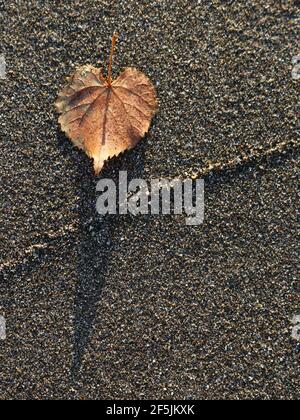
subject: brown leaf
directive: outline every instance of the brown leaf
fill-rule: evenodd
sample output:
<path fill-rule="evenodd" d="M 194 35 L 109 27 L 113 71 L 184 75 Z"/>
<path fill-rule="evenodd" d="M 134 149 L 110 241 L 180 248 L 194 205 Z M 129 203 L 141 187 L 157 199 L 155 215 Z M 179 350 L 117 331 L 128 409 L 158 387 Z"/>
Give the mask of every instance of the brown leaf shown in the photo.
<path fill-rule="evenodd" d="M 62 129 L 76 146 L 84 150 L 94 161 L 95 174 L 99 174 L 106 160 L 134 147 L 144 136 L 148 132 L 152 118 L 157 108 L 156 92 L 152 83 L 143 73 L 134 68 L 127 68 L 114 82 L 111 76 L 112 60 L 116 39 L 114 34 L 107 78 L 103 76 L 101 70 L 89 65 L 84 66 L 76 70 L 75 74 L 69 79 L 69 83 L 59 94 L 56 107 L 60 114 L 59 121 Z"/>

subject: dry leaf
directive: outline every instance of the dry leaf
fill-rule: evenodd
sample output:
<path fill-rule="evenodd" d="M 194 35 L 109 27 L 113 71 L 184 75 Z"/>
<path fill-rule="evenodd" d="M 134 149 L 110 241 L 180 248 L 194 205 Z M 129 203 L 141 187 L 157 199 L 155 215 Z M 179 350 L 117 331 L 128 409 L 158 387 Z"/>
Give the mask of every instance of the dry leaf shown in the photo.
<path fill-rule="evenodd" d="M 117 36 L 114 33 L 108 69 L 108 76 L 104 77 L 101 70 L 89 65 L 84 66 L 76 70 L 75 74 L 70 78 L 67 86 L 60 93 L 55 106 L 60 114 L 59 122 L 62 129 L 76 146 L 84 150 L 94 161 L 95 174 L 99 174 L 106 160 L 134 147 L 144 136 L 148 132 L 152 118 L 157 108 L 156 92 L 152 83 L 143 73 L 134 68 L 127 68 L 116 80 L 112 80 L 112 60 Z"/>

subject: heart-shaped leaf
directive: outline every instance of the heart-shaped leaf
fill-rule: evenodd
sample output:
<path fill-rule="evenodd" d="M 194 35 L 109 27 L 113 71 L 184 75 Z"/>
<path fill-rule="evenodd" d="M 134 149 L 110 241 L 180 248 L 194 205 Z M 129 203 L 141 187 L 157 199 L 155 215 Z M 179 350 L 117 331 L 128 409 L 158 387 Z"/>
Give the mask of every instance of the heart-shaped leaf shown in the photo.
<path fill-rule="evenodd" d="M 112 81 L 112 59 L 117 37 L 114 33 L 108 71 L 108 76 L 104 77 L 101 70 L 89 65 L 79 68 L 69 79 L 68 84 L 59 94 L 56 107 L 60 114 L 59 121 L 61 128 L 76 146 L 84 150 L 94 161 L 95 174 L 99 174 L 106 160 L 134 147 L 144 136 L 148 132 L 152 118 L 157 108 L 156 90 L 146 75 L 134 68 L 128 68 L 116 79 Z"/>

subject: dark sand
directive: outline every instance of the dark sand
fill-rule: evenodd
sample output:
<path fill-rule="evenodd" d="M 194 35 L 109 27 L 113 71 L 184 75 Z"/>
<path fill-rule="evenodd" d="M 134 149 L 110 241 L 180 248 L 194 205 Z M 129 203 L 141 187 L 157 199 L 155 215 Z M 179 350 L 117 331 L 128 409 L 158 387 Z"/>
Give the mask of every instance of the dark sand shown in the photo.
<path fill-rule="evenodd" d="M 292 80 L 292 57 L 299 54 L 299 1 L 121 1 L 8 1 L 1 1 L 1 51 L 7 60 L 7 79 L 0 82 L 2 188 L 1 193 L 1 249 L 0 312 L 7 320 L 7 339 L 0 342 L 0 399 L 147 398 L 236 399 L 240 398 L 295 399 L 300 397 L 299 346 L 291 337 L 291 318 L 300 311 L 297 224 L 297 169 L 299 165 L 299 82 Z M 112 216 L 102 219 L 95 212 L 95 180 L 89 159 L 73 147 L 59 130 L 53 104 L 66 76 L 78 65 L 106 60 L 111 34 L 115 30 L 121 33 L 115 63 L 115 74 L 128 65 L 134 65 L 148 74 L 157 85 L 161 107 L 149 135 L 137 148 L 106 165 L 102 176 L 117 179 L 118 170 L 129 170 L 129 178 L 182 177 L 205 171 L 211 161 L 225 169 L 206 174 L 206 212 L 204 225 L 194 228 L 186 227 L 181 216 L 150 217 Z"/>

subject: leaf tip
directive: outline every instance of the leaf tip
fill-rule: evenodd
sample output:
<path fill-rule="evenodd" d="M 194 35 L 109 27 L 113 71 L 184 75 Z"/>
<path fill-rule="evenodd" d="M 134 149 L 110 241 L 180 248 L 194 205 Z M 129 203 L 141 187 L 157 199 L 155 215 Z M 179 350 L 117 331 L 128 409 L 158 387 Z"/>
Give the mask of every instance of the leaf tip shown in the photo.
<path fill-rule="evenodd" d="M 104 161 L 97 158 L 94 158 L 94 171 L 96 176 L 100 176 L 99 175 L 102 170 L 104 165 Z"/>

